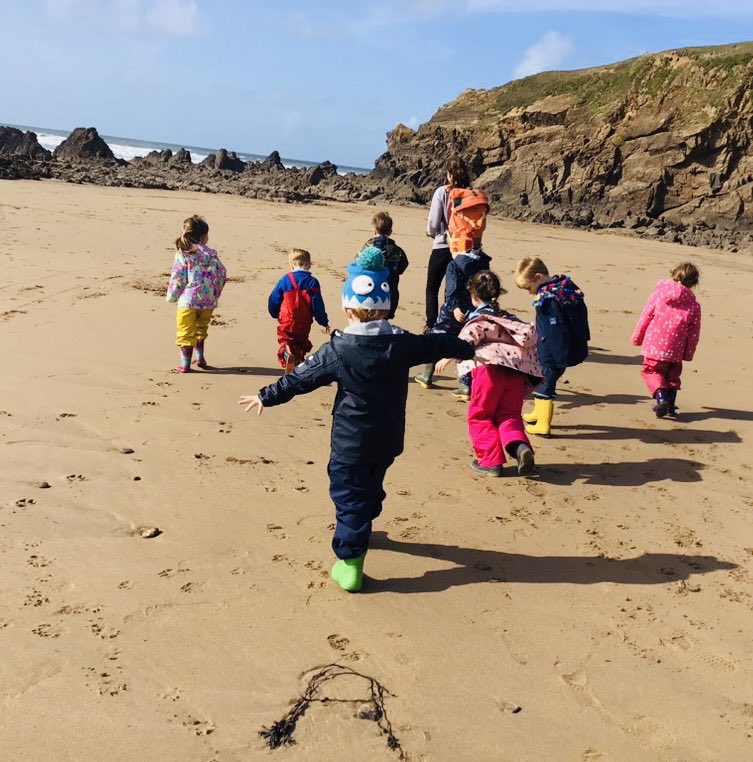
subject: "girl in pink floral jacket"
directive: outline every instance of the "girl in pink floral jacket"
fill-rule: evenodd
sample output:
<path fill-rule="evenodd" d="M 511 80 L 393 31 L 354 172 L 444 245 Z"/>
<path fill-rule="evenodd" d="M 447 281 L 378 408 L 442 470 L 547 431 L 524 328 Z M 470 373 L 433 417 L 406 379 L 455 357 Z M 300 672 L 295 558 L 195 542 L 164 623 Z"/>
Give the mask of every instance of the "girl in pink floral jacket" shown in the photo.
<path fill-rule="evenodd" d="M 473 471 L 501 477 L 506 453 L 516 459 L 518 474 L 527 475 L 535 468 L 534 455 L 522 420 L 522 405 L 527 392 L 542 381 L 542 372 L 536 353 L 537 336 L 534 326 L 500 309 L 498 301 L 502 288 L 498 276 L 490 271 L 481 271 L 471 277 L 468 283 L 468 290 L 475 309 L 468 316 L 459 337 L 473 344 L 476 350 L 474 359 L 458 363 L 458 373 L 461 378 L 470 374 L 470 395 L 467 418 L 470 439 L 477 458 L 470 463 Z M 437 367 L 440 372 L 450 361 L 443 360 Z"/>
<path fill-rule="evenodd" d="M 642 345 L 644 359 L 641 375 L 655 401 L 653 409 L 657 416 L 676 415 L 676 395 L 681 386 L 680 379 L 683 361 L 692 361 L 700 335 L 701 309 L 692 290 L 699 283 L 699 270 L 691 263 L 686 262 L 676 266 L 671 271 L 671 279 L 660 281 L 645 305 L 631 339 L 633 345 Z"/>
<path fill-rule="evenodd" d="M 176 370 L 182 373 L 190 371 L 193 352 L 197 353 L 196 365 L 203 370 L 210 368 L 205 358 L 204 349 L 209 324 L 227 278 L 226 270 L 215 250 L 207 246 L 209 227 L 204 219 L 195 215 L 184 220 L 182 233 L 176 240 L 176 254 L 167 290 L 166 301 L 177 302 L 177 335 L 176 342 L 181 352 L 180 363 Z"/>

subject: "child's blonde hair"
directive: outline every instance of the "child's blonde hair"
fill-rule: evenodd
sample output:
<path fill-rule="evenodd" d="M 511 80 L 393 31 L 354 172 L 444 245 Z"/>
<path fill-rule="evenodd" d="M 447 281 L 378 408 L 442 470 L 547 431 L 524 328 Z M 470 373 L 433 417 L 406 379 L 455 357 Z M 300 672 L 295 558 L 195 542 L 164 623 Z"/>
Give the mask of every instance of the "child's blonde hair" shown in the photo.
<path fill-rule="evenodd" d="M 679 282 L 688 288 L 694 288 L 699 282 L 699 271 L 696 266 L 689 262 L 684 262 L 673 267 L 670 272 L 672 279 Z"/>
<path fill-rule="evenodd" d="M 384 236 L 388 236 L 392 233 L 393 227 L 393 221 L 390 215 L 386 212 L 382 211 L 375 214 L 372 220 L 372 226 L 377 233 Z"/>
<path fill-rule="evenodd" d="M 531 282 L 536 274 L 540 274 L 549 277 L 549 273 L 548 269 L 542 260 L 538 257 L 525 257 L 518 262 L 514 276 L 514 280 L 517 287 L 525 289 Z"/>
<path fill-rule="evenodd" d="M 288 254 L 288 259 L 290 267 L 311 267 L 311 254 L 306 250 L 298 248 L 292 248 Z"/>
<path fill-rule="evenodd" d="M 183 223 L 183 230 L 180 236 L 176 239 L 175 244 L 177 250 L 184 252 L 189 252 L 195 249 L 197 244 L 201 244 L 208 235 L 209 229 L 207 222 L 200 215 L 194 215 L 185 219 Z"/>
<path fill-rule="evenodd" d="M 360 322 L 369 322 L 378 320 L 387 319 L 390 311 L 371 308 L 347 308 L 348 314 L 355 318 Z"/>

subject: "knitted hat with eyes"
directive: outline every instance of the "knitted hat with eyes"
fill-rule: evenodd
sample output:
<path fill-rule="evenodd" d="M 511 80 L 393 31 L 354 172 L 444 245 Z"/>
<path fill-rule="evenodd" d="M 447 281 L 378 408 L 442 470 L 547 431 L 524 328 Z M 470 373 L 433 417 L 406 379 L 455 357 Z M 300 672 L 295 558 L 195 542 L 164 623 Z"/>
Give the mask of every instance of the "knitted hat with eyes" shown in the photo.
<path fill-rule="evenodd" d="M 373 246 L 368 246 L 359 252 L 354 262 L 348 265 L 347 272 L 347 278 L 342 290 L 342 308 L 389 310 L 391 305 L 391 298 L 388 280 L 389 272 L 385 265 L 383 253 L 377 248 Z"/>

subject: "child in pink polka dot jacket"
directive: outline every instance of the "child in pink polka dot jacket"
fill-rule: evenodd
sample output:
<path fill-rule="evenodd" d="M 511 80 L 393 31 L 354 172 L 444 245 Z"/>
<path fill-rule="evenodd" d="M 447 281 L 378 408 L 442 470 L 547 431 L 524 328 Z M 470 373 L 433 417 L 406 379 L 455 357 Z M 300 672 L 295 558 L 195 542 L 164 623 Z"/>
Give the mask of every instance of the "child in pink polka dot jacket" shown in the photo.
<path fill-rule="evenodd" d="M 643 361 L 641 375 L 655 401 L 653 409 L 657 417 L 676 416 L 676 395 L 681 386 L 680 379 L 683 361 L 692 361 L 700 335 L 701 309 L 692 290 L 699 283 L 699 270 L 691 263 L 687 262 L 675 266 L 671 271 L 671 279 L 660 281 L 645 305 L 631 339 L 633 345 L 642 345 Z"/>

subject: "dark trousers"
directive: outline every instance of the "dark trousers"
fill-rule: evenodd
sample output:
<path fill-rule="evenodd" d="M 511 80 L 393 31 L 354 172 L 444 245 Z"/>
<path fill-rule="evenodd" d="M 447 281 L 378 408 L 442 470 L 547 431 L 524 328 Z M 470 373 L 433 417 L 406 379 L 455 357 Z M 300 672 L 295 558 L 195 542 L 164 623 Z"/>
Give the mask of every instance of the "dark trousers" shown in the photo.
<path fill-rule="evenodd" d="M 540 398 L 556 400 L 556 383 L 565 372 L 567 368 L 546 365 L 542 365 L 543 379 L 543 383 L 534 390 L 533 395 Z"/>
<path fill-rule="evenodd" d="M 328 473 L 330 480 L 330 495 L 335 505 L 336 513 L 336 526 L 332 542 L 332 548 L 338 558 L 347 559 L 359 557 L 367 551 L 372 527 L 372 521 L 380 515 L 386 494 L 383 489 L 383 481 L 387 470 L 394 460 L 390 459 L 384 462 L 365 464 L 345 464 L 330 460 L 328 467 Z"/>
<path fill-rule="evenodd" d="M 433 249 L 429 259 L 427 274 L 425 299 L 426 305 L 426 325 L 427 329 L 431 329 L 436 322 L 439 310 L 439 293 L 448 265 L 452 259 L 449 247 L 442 247 Z"/>

